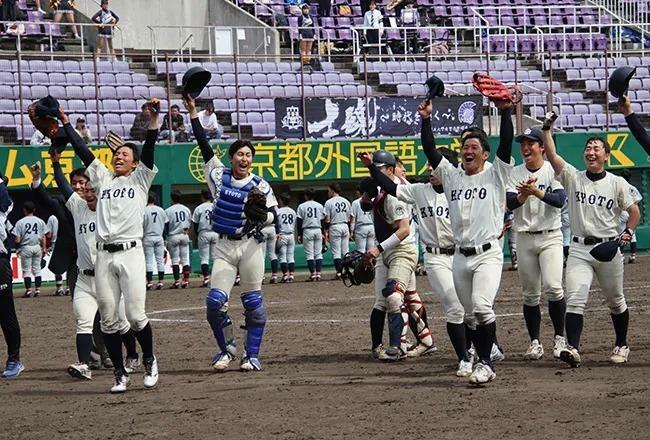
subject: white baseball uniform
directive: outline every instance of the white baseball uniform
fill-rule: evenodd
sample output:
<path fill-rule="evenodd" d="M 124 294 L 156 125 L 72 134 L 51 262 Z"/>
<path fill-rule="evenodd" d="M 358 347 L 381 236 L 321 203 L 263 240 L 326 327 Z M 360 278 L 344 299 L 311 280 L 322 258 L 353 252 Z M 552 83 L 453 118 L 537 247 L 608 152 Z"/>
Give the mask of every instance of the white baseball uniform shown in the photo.
<path fill-rule="evenodd" d="M 171 260 L 172 265 L 177 265 L 186 266 L 190 264 L 189 243 L 188 231 L 191 225 L 192 214 L 189 208 L 179 203 L 176 203 L 164 210 L 168 220 L 168 228 L 167 245 Z"/>
<path fill-rule="evenodd" d="M 364 211 L 361 207 L 361 197 L 353 201 L 351 205 L 351 216 L 354 220 L 354 237 L 356 250 L 365 253 L 375 244 L 375 235 L 373 221 L 373 210 Z"/>
<path fill-rule="evenodd" d="M 263 228 L 261 232 L 264 238 L 265 244 L 263 247 L 263 256 L 265 260 L 268 255 L 270 261 L 277 260 L 276 249 L 276 227 L 273 223 Z"/>
<path fill-rule="evenodd" d="M 43 220 L 34 215 L 28 215 L 19 220 L 15 225 L 12 232 L 16 237 L 20 237 L 19 250 L 22 271 L 24 277 L 29 277 L 30 272 L 35 277 L 41 277 L 41 271 L 42 250 L 41 243 L 47 232 L 47 225 Z"/>
<path fill-rule="evenodd" d="M 324 207 L 319 203 L 313 200 L 309 200 L 299 205 L 296 212 L 297 218 L 302 220 L 302 231 L 297 231 L 301 236 L 304 250 L 307 260 L 322 260 L 322 236 L 321 221 L 325 218 Z"/>
<path fill-rule="evenodd" d="M 623 232 L 626 228 L 627 221 L 629 220 L 629 213 L 626 211 L 622 211 L 619 217 L 619 232 Z M 630 186 L 630 190 L 634 199 L 635 203 L 641 202 L 643 198 L 641 194 L 636 187 L 628 183 Z M 636 233 L 633 233 L 630 243 L 637 243 Z"/>
<path fill-rule="evenodd" d="M 144 213 L 143 230 L 144 235 L 143 239 L 143 243 L 147 272 L 152 272 L 156 271 L 160 273 L 165 271 L 164 258 L 164 240 L 163 236 L 165 225 L 168 221 L 166 213 L 161 207 L 154 204 L 146 205 Z"/>
<path fill-rule="evenodd" d="M 134 331 L 140 332 L 149 322 L 145 312 L 146 289 L 145 260 L 142 244 L 143 232 L 143 219 L 150 187 L 158 170 L 156 166 L 150 169 L 140 161 L 132 173 L 127 176 L 114 176 L 99 159 L 94 159 L 86 171 L 97 194 L 97 241 L 98 249 L 95 273 L 96 288 L 101 318 L 101 326 L 104 333 L 112 334 L 125 331 L 119 319 L 119 300 L 124 295 L 126 317 Z M 107 247 L 115 251 L 110 253 Z"/>
<path fill-rule="evenodd" d="M 334 259 L 341 259 L 343 255 L 349 252 L 349 238 L 350 234 L 349 227 L 351 207 L 350 202 L 346 199 L 337 195 L 327 200 L 324 206 L 326 220 L 329 224 L 329 241 L 332 254 Z"/>
<path fill-rule="evenodd" d="M 47 223 L 47 230 L 51 235 L 50 244 L 50 248 L 54 248 L 57 239 L 59 223 L 57 218 L 55 215 L 51 215 L 48 219 L 46 225 Z"/>
<path fill-rule="evenodd" d="M 196 207 L 193 213 L 192 221 L 198 225 L 197 231 L 198 235 L 197 239 L 201 265 L 207 264 L 215 258 L 218 234 L 212 230 L 211 218 L 213 205 L 213 202 L 205 202 Z"/>
<path fill-rule="evenodd" d="M 545 293 L 549 301 L 560 301 L 564 296 L 562 285 L 563 263 L 563 238 L 561 230 L 561 209 L 552 206 L 536 197 L 531 196 L 526 199 L 524 204 L 514 210 L 514 221 L 513 228 L 517 236 L 518 273 L 522 287 L 524 304 L 528 306 L 539 306 L 541 291 Z M 550 192 L 563 188 L 561 184 L 556 180 L 554 171 L 549 162 L 544 161 L 543 167 L 533 172 L 527 169 L 525 164 L 521 164 L 513 169 L 507 192 L 517 193 L 516 185 L 533 177 L 537 179 L 535 184 L 541 191 Z"/>
<path fill-rule="evenodd" d="M 286 207 L 279 208 L 277 212 L 280 227 L 279 234 L 279 241 L 278 250 L 280 263 L 295 263 L 294 254 L 295 242 L 295 238 L 294 238 L 297 220 L 297 214 L 292 208 L 285 206 Z"/>

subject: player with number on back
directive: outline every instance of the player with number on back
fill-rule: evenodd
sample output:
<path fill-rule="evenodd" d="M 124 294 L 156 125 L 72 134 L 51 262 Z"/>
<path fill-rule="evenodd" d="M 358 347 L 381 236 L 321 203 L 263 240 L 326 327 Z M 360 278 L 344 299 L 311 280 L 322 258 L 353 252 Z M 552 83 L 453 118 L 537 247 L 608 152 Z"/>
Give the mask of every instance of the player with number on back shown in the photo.
<path fill-rule="evenodd" d="M 188 233 L 191 221 L 191 212 L 185 205 L 181 204 L 181 193 L 178 191 L 172 191 L 171 195 L 172 205 L 165 210 L 168 221 L 168 226 L 167 245 L 172 265 L 174 281 L 171 287 L 174 289 L 187 287 L 189 283 L 190 266 L 189 238 Z M 180 282 L 180 269 L 182 266 L 183 278 Z"/>
<path fill-rule="evenodd" d="M 298 234 L 297 239 L 298 243 L 302 243 L 310 273 L 308 282 L 321 281 L 323 231 L 325 215 L 323 205 L 314 200 L 315 192 L 311 187 L 304 191 L 303 196 L 305 201 L 299 205 L 296 212 L 297 216 L 297 228 Z"/>
<path fill-rule="evenodd" d="M 274 285 L 277 281 L 278 263 L 278 257 L 276 251 L 277 245 L 278 225 L 274 224 L 273 225 L 269 225 L 263 228 L 262 233 L 265 240 L 265 244 L 263 248 L 264 252 L 264 257 L 265 261 L 267 254 L 271 263 L 271 267 L 272 275 L 271 273 L 270 283 Z"/>
<path fill-rule="evenodd" d="M 205 189 L 201 191 L 202 203 L 195 209 L 192 216 L 192 220 L 197 238 L 203 281 L 202 287 L 208 287 L 210 278 L 210 269 L 209 264 L 215 258 L 217 250 L 217 233 L 212 230 L 212 219 L 213 199 L 210 191 Z"/>
<path fill-rule="evenodd" d="M 233 323 L 228 313 L 230 293 L 239 270 L 243 292 L 241 298 L 244 309 L 246 336 L 244 350 L 240 365 L 241 371 L 258 371 L 262 368 L 259 358 L 260 348 L 266 322 L 266 313 L 261 289 L 264 267 L 261 228 L 275 223 L 277 203 L 270 186 L 266 181 L 250 172 L 256 148 L 248 141 L 237 140 L 229 148 L 231 167 L 226 167 L 213 152 L 199 119 L 194 100 L 186 94 L 184 104 L 190 115 L 192 128 L 205 163 L 205 175 L 208 186 L 215 200 L 212 216 L 213 221 L 212 228 L 218 235 L 217 254 L 213 264 L 210 288 L 206 298 L 207 320 L 210 325 L 220 351 L 212 359 L 212 368 L 218 371 L 225 371 L 236 354 Z"/>
<path fill-rule="evenodd" d="M 146 265 L 146 270 L 147 290 L 153 289 L 153 272 L 157 268 L 158 281 L 156 286 L 156 290 L 161 290 L 164 286 L 163 282 L 165 274 L 164 254 L 165 252 L 164 239 L 167 233 L 168 225 L 168 219 L 166 214 L 162 207 L 156 205 L 156 198 L 155 194 L 151 192 L 148 196 L 148 204 L 145 209 L 143 226 L 144 232 L 143 243 Z"/>
<path fill-rule="evenodd" d="M 279 194 L 279 208 L 277 213 L 278 217 L 279 228 L 278 250 L 280 265 L 283 275 L 281 281 L 283 283 L 292 283 L 294 280 L 295 262 L 294 257 L 295 241 L 294 237 L 296 228 L 297 213 L 289 206 L 290 199 L 290 195 L 286 193 Z"/>
<path fill-rule="evenodd" d="M 366 210 L 364 210 L 361 203 L 362 199 L 361 189 L 357 187 L 358 198 L 353 201 L 351 205 L 351 219 L 350 228 L 352 232 L 351 237 L 355 242 L 355 247 L 358 252 L 366 253 L 375 243 L 375 235 L 373 221 L 373 212 L 371 206 Z"/>
<path fill-rule="evenodd" d="M 335 279 L 340 279 L 342 267 L 341 262 L 342 256 L 349 252 L 350 224 L 350 218 L 351 206 L 349 201 L 340 195 L 341 189 L 338 183 L 331 183 L 328 188 L 328 194 L 329 198 L 324 205 L 326 238 L 328 237 L 336 271 Z"/>
<path fill-rule="evenodd" d="M 580 366 L 579 344 L 583 326 L 583 316 L 594 274 L 597 278 L 606 304 L 610 311 L 615 333 L 615 345 L 609 360 L 614 363 L 627 363 L 630 351 L 627 339 L 629 313 L 623 290 L 624 267 L 622 254 L 618 250 L 611 261 L 597 261 L 590 253 L 596 245 L 617 239 L 620 243 L 629 243 L 640 218 L 640 213 L 629 184 L 621 177 L 613 175 L 605 170 L 611 150 L 606 140 L 598 137 L 588 139 L 583 151 L 586 171 L 579 171 L 557 154 L 551 128 L 552 118 L 548 117 L 543 135 L 546 155 L 560 181 L 568 193 L 568 204 L 572 236 L 566 270 L 566 309 L 565 322 L 567 345 L 560 353 L 560 359 L 575 368 Z M 621 211 L 626 211 L 630 214 L 624 231 L 619 233 L 618 222 Z"/>
<path fill-rule="evenodd" d="M 45 222 L 35 215 L 36 208 L 33 202 L 27 200 L 23 205 L 23 211 L 24 217 L 17 222 L 14 227 L 12 232 L 15 237 L 16 249 L 16 253 L 20 258 L 26 292 L 23 297 L 28 298 L 33 296 L 36 297 L 40 294 L 40 288 L 42 283 L 41 270 L 41 261 L 46 249 L 46 237 L 47 227 Z M 34 277 L 34 282 L 35 288 L 32 293 L 30 272 Z"/>

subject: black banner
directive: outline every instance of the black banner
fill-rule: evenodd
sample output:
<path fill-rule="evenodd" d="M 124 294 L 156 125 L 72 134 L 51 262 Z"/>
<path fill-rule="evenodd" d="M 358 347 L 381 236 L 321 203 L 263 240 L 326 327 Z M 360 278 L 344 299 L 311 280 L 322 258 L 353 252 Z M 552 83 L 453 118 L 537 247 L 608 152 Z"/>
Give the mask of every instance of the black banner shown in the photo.
<path fill-rule="evenodd" d="M 309 98 L 305 100 L 307 111 L 303 114 L 301 99 L 275 98 L 275 136 L 282 139 L 302 138 L 304 129 L 303 118 L 307 118 L 306 131 L 306 138 L 346 138 L 365 137 L 367 133 L 371 137 L 403 137 L 418 136 L 420 132 L 420 117 L 416 109 L 421 100 L 413 97 L 374 97 L 368 99 L 368 108 L 366 112 L 366 98 Z M 470 96 L 437 98 L 433 103 L 432 122 L 433 133 L 456 135 L 469 126 L 482 126 L 483 117 L 482 106 L 482 96 Z"/>

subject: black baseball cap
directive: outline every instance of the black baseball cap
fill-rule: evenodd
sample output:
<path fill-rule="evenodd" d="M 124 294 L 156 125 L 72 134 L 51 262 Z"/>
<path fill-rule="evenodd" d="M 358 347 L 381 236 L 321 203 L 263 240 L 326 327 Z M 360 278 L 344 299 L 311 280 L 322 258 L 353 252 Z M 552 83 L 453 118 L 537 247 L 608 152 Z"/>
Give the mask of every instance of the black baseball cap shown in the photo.
<path fill-rule="evenodd" d="M 516 142 L 521 143 L 526 139 L 539 142 L 539 143 L 543 144 L 543 135 L 542 131 L 540 127 L 534 126 L 536 127 L 530 127 L 526 129 L 523 133 L 515 138 Z"/>

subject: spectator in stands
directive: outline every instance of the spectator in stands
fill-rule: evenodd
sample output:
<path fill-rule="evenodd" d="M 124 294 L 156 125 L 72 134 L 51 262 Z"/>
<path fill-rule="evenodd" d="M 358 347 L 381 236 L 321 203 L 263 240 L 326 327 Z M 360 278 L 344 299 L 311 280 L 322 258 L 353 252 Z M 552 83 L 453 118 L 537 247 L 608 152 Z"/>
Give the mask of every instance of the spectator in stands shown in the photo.
<path fill-rule="evenodd" d="M 67 22 L 70 23 L 71 28 L 75 38 L 80 40 L 80 36 L 78 32 L 77 27 L 74 20 L 74 0 L 56 0 L 51 3 L 54 9 L 54 21 L 57 23 L 61 22 L 65 16 Z"/>
<path fill-rule="evenodd" d="M 97 38 L 96 56 L 98 59 L 105 46 L 108 46 L 109 57 L 115 58 L 115 52 L 113 46 L 113 27 L 119 22 L 119 17 L 112 11 L 108 7 L 108 0 L 101 0 L 101 9 L 90 19 L 97 24 L 98 29 Z"/>
<path fill-rule="evenodd" d="M 364 21 L 363 26 L 366 28 L 371 28 L 364 31 L 365 33 L 367 44 L 372 45 L 377 45 L 379 42 L 379 37 L 381 30 L 383 27 L 383 17 L 381 13 L 377 8 L 375 0 L 371 0 L 369 4 L 369 9 L 364 15 Z"/>
<path fill-rule="evenodd" d="M 414 0 L 408 0 L 404 8 L 401 12 L 401 27 L 420 27 L 420 16 L 418 10 L 414 6 Z M 410 49 L 412 54 L 418 53 L 417 29 L 406 29 L 406 37 L 410 44 Z"/>
<path fill-rule="evenodd" d="M 312 49 L 315 32 L 315 24 L 314 20 L 310 15 L 310 5 L 305 3 L 302 7 L 302 14 L 298 19 L 300 42 L 300 52 L 303 65 L 309 65 L 311 58 Z"/>
<path fill-rule="evenodd" d="M 17 0 L 0 0 L 0 21 L 18 21 L 22 19 L 21 14 L 17 7 Z M 2 24 L 0 27 L 4 32 L 5 26 L 6 25 Z"/>
<path fill-rule="evenodd" d="M 36 11 L 44 15 L 46 12 L 42 9 L 40 0 L 35 0 Z"/>
<path fill-rule="evenodd" d="M 76 121 L 75 130 L 80 136 L 86 144 L 92 143 L 92 135 L 89 128 L 86 123 L 85 119 L 82 117 L 78 117 Z"/>
<path fill-rule="evenodd" d="M 332 4 L 331 0 L 318 0 L 319 10 L 319 15 L 323 17 L 329 17 L 331 14 L 331 4 Z"/>
<path fill-rule="evenodd" d="M 150 109 L 148 105 L 143 104 L 141 108 L 141 112 L 137 114 L 133 122 L 133 124 L 130 130 L 130 136 L 135 140 L 141 141 L 141 142 L 145 140 L 147 131 L 148 130 Z"/>
<path fill-rule="evenodd" d="M 198 113 L 198 117 L 201 124 L 205 131 L 206 135 L 209 139 L 220 139 L 223 135 L 223 127 L 219 125 L 216 115 L 214 112 L 214 107 L 212 102 L 208 102 L 205 106 L 204 110 Z"/>
<path fill-rule="evenodd" d="M 51 145 L 51 139 L 42 134 L 39 130 L 35 130 L 30 140 L 30 145 L 35 146 L 47 146 Z"/>
<path fill-rule="evenodd" d="M 184 119 L 181 113 L 178 105 L 175 104 L 171 106 L 171 131 L 169 128 L 169 114 L 164 117 L 161 129 L 161 139 L 170 139 L 172 143 L 175 142 L 185 142 L 189 140 L 189 137 L 184 123 Z"/>

